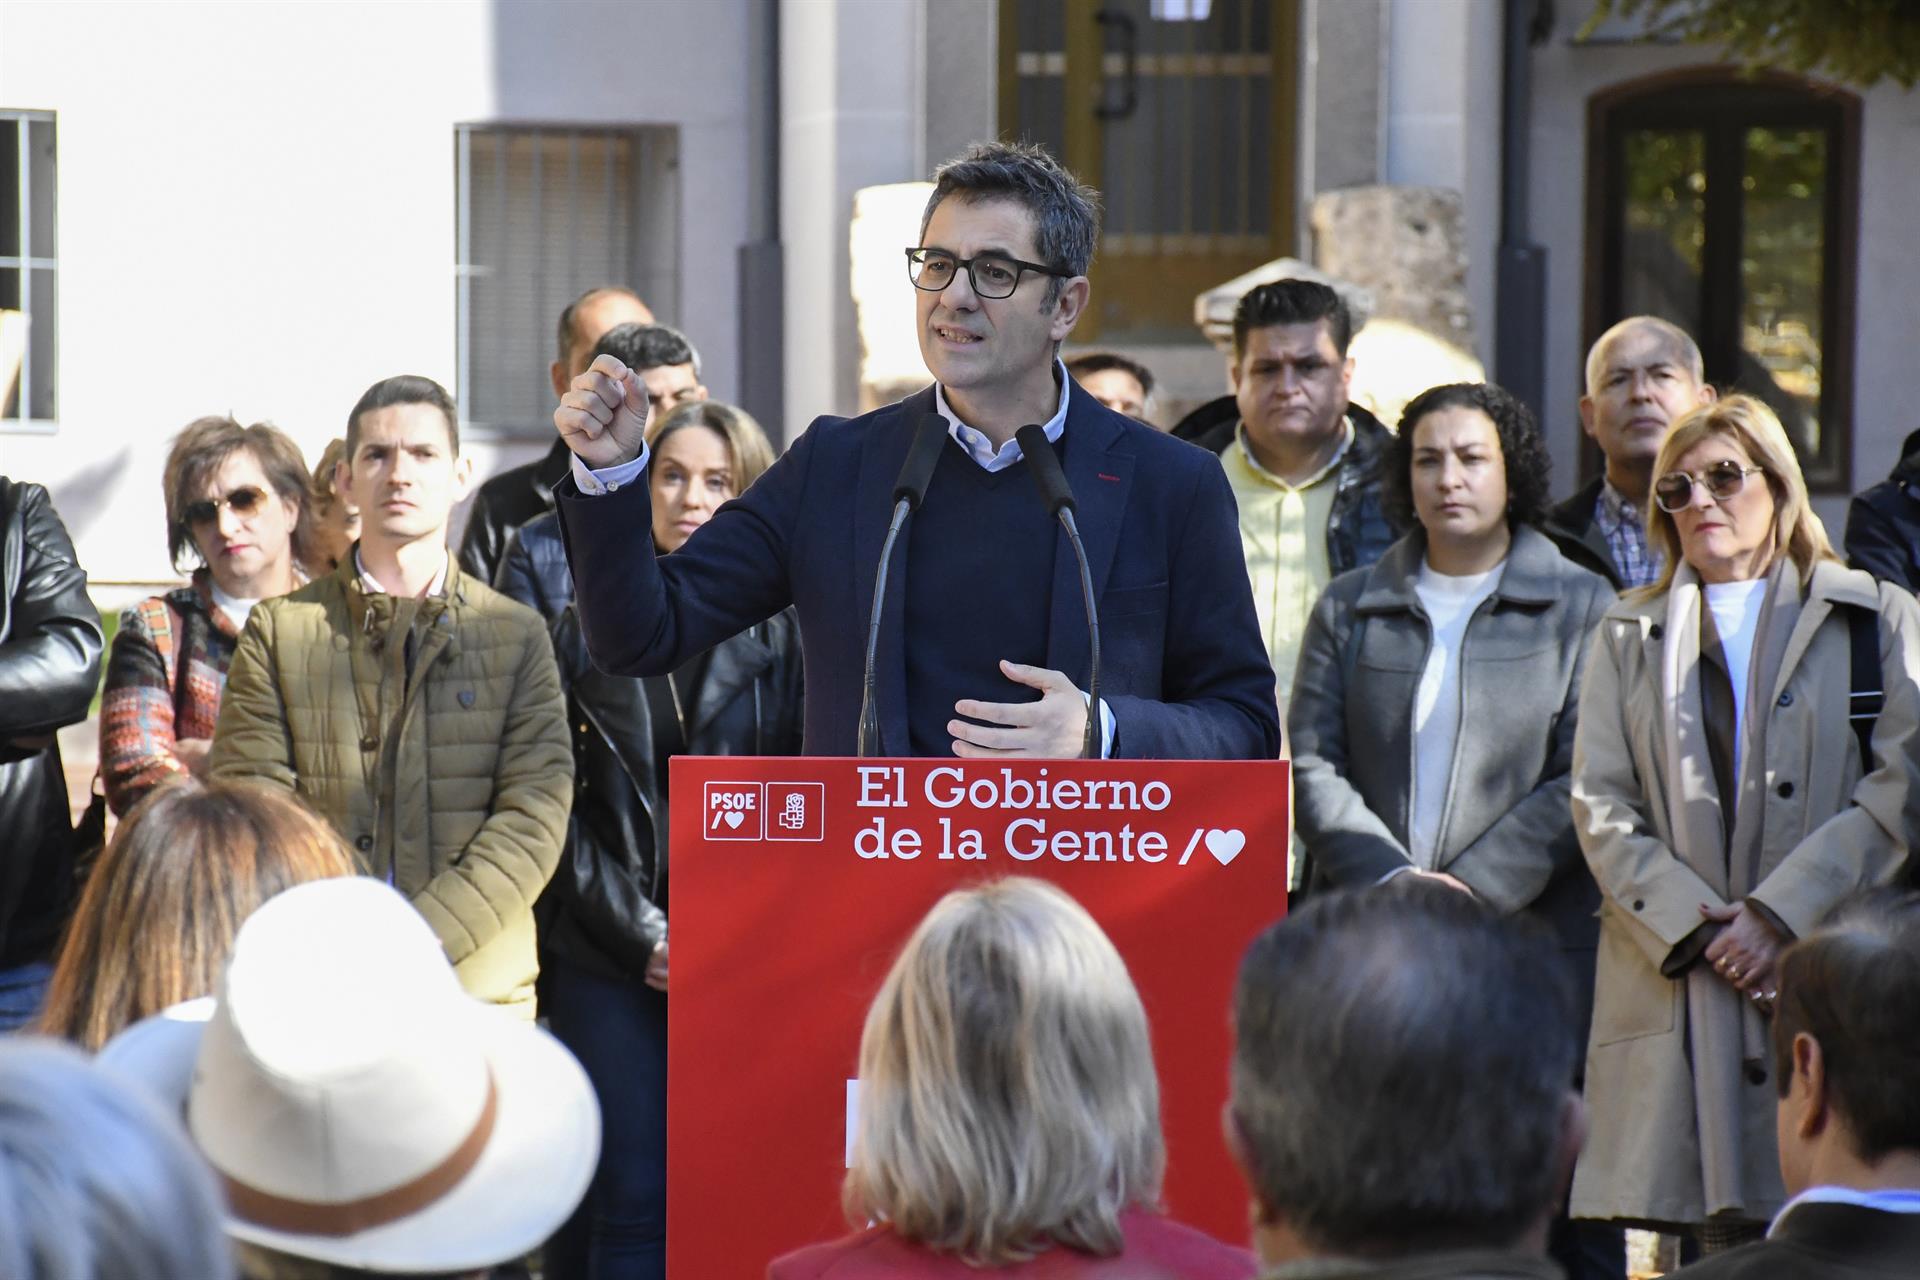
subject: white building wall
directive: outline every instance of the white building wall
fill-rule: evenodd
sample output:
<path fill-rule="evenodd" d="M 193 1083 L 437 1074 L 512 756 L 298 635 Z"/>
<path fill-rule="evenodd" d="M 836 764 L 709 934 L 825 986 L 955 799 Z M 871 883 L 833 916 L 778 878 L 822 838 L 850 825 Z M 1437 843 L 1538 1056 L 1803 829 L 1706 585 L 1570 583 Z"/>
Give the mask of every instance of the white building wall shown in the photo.
<path fill-rule="evenodd" d="M 343 429 L 346 410 L 373 380 L 404 370 L 454 383 L 454 125 L 479 122 L 678 125 L 681 134 L 681 226 L 679 323 L 703 350 L 714 395 L 730 395 L 737 371 L 735 249 L 744 238 L 749 190 L 744 92 L 747 25 L 763 7 L 750 0 L 673 4 L 578 0 L 565 5 L 447 0 L 375 3 L 0 3 L 0 106 L 58 113 L 59 422 L 51 434 L 0 434 L 0 471 L 49 484 L 93 580 L 106 586 L 168 579 L 159 475 L 169 436 L 193 417 L 213 412 L 277 422 L 311 453 Z M 485 470 L 503 450 L 478 441 L 473 450 Z"/>

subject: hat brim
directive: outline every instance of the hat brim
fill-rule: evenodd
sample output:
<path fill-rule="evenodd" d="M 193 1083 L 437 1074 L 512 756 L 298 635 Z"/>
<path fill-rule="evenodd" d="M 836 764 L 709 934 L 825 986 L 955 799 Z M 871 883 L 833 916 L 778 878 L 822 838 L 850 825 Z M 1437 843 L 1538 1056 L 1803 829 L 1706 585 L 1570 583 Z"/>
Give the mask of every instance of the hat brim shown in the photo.
<path fill-rule="evenodd" d="M 450 1192 L 421 1211 L 375 1228 L 339 1237 L 277 1231 L 228 1215 L 225 1228 L 231 1237 L 273 1251 L 348 1267 L 401 1274 L 482 1269 L 532 1253 L 565 1222 L 586 1191 L 597 1164 L 600 1144 L 600 1112 L 589 1081 L 573 1055 L 543 1030 L 478 1003 L 473 1011 L 493 1074 L 498 1102 L 493 1132 L 475 1166 Z M 130 1027 L 101 1049 L 101 1065 L 152 1091 L 184 1118 L 200 1042 L 214 1003 L 210 998 L 172 1008 Z"/>

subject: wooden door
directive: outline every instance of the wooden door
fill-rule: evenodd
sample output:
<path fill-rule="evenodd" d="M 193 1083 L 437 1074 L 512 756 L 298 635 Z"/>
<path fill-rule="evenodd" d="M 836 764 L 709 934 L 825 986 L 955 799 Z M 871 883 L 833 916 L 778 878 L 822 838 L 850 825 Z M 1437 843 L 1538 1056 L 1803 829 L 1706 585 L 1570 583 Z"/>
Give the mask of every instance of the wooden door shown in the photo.
<path fill-rule="evenodd" d="M 1074 335 L 1077 341 L 1132 342 L 1186 341 L 1194 337 L 1193 298 L 1205 290 L 1295 248 L 1295 120 L 1298 0 L 1000 0 L 1000 134 L 1042 143 L 1105 197 L 1102 238 L 1094 266 L 1092 307 Z"/>

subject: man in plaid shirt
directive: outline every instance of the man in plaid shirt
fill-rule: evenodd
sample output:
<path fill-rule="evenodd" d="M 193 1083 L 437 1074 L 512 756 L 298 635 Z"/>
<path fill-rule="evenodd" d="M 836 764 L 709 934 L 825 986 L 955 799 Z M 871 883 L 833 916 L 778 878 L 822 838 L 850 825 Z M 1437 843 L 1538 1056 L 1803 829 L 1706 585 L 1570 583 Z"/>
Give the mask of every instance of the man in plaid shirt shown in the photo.
<path fill-rule="evenodd" d="M 1547 530 L 1570 558 L 1608 577 L 1620 590 L 1649 585 L 1657 579 L 1664 567 L 1646 540 L 1646 520 L 1654 460 L 1671 424 L 1687 412 L 1716 398 L 1715 389 L 1705 381 L 1701 353 L 1692 338 L 1677 326 L 1653 316 L 1632 316 L 1614 325 L 1591 347 L 1586 364 L 1586 393 L 1580 401 L 1582 424 L 1606 457 L 1604 474 L 1550 511 Z"/>

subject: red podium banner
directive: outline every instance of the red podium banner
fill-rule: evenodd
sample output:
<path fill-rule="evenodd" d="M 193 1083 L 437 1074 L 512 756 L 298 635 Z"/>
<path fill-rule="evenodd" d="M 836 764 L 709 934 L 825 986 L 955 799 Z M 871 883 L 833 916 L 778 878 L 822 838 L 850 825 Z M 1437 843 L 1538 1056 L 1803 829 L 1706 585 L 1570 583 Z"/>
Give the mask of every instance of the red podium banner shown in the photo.
<path fill-rule="evenodd" d="M 937 900 L 950 890 L 1017 873 L 1051 880 L 1081 902 L 1113 939 L 1142 995 L 1152 1030 L 1169 1158 L 1166 1204 L 1173 1216 L 1233 1243 L 1246 1239 L 1246 1196 L 1220 1133 L 1230 1054 L 1229 1001 L 1244 947 L 1285 910 L 1289 788 L 1286 762 L 860 760 L 839 758 L 676 757 L 671 764 L 668 1224 L 669 1275 L 679 1280 L 761 1276 L 774 1256 L 848 1231 L 838 1198 L 856 1112 L 858 1047 L 867 1007 L 908 934 Z"/>

